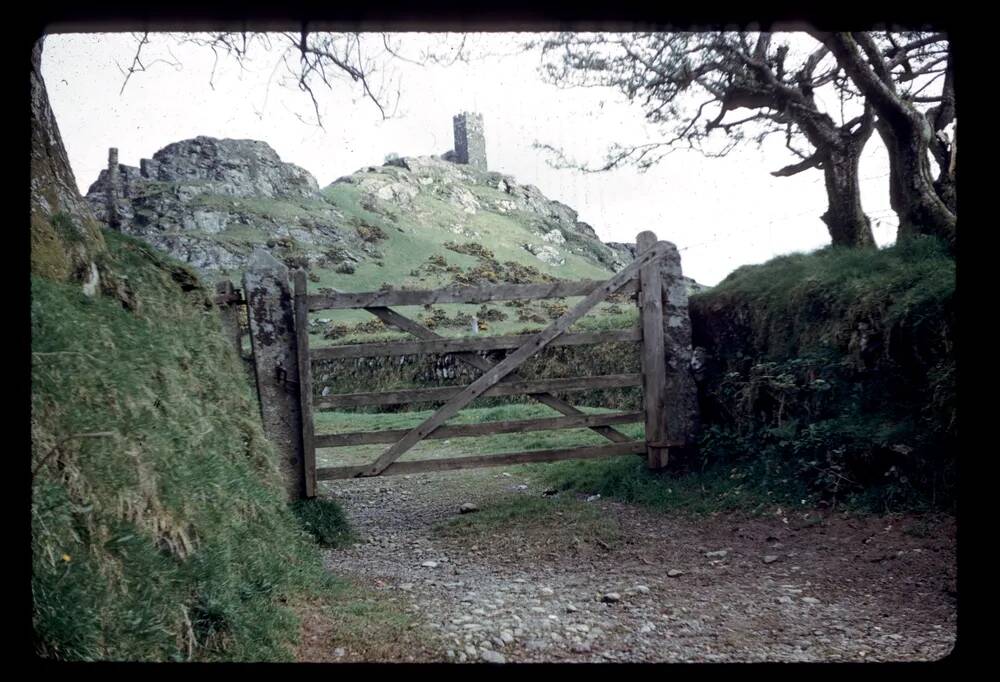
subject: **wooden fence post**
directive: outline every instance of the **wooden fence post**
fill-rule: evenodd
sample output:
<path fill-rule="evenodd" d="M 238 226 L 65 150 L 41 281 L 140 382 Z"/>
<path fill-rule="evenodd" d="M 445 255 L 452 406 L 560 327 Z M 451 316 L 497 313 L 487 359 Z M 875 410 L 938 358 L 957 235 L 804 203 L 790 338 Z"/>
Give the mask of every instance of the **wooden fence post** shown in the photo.
<path fill-rule="evenodd" d="M 280 469 L 285 481 L 288 498 L 294 500 L 305 498 L 305 467 L 297 345 L 293 299 L 290 291 L 287 268 L 264 250 L 256 249 L 243 279 L 244 293 L 248 308 L 253 355 L 261 413 L 266 435 L 278 452 Z"/>
<path fill-rule="evenodd" d="M 299 379 L 299 396 L 302 427 L 303 461 L 305 479 L 304 484 L 304 493 L 307 498 L 315 497 L 316 481 L 316 472 L 312 399 L 312 382 L 311 359 L 309 349 L 309 336 L 307 290 L 307 280 L 305 270 L 299 269 L 294 272 L 294 293 L 295 327 L 297 346 L 297 355 Z"/>
<path fill-rule="evenodd" d="M 645 439 L 647 447 L 647 465 L 651 470 L 666 467 L 668 455 L 665 439 L 667 417 L 665 412 L 666 388 L 661 261 L 657 259 L 640 269 L 640 314 L 643 337 L 642 344 L 641 363 L 643 378 L 643 402 L 645 414 Z M 636 258 L 657 243 L 657 236 L 652 231 L 645 231 L 636 236 Z"/>

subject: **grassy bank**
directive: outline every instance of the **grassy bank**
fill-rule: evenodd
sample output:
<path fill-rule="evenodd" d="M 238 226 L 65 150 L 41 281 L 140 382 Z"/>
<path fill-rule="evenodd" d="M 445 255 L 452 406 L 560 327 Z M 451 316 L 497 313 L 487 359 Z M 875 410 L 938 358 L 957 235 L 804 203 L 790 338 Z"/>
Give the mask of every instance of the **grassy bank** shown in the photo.
<path fill-rule="evenodd" d="M 831 502 L 842 501 L 881 511 L 905 508 L 950 507 L 954 502 L 958 442 L 955 373 L 955 263 L 941 243 L 925 237 L 880 250 L 824 249 L 814 253 L 783 256 L 761 265 L 739 268 L 710 292 L 691 297 L 694 344 L 707 350 L 701 388 L 703 465 L 729 466 L 759 460 L 804 482 L 810 492 Z"/>
<path fill-rule="evenodd" d="M 35 652 L 42 657 L 67 660 L 289 660 L 294 658 L 300 624 L 294 607 L 304 602 L 346 606 L 339 597 L 346 589 L 323 570 L 318 548 L 284 501 L 274 455 L 261 430 L 258 408 L 240 362 L 222 334 L 207 292 L 190 273 L 138 242 L 108 231 L 106 270 L 118 278 L 118 295 L 87 298 L 74 286 L 32 277 L 32 595 Z M 343 521 L 326 519 L 328 529 Z"/>

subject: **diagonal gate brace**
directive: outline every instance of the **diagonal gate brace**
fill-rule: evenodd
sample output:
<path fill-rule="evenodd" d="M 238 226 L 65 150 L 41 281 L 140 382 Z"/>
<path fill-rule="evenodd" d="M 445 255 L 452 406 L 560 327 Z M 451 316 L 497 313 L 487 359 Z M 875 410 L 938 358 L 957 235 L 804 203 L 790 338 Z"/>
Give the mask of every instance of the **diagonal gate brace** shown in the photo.
<path fill-rule="evenodd" d="M 373 307 L 364 309 L 384 322 L 422 339 L 434 339 L 445 338 L 425 326 L 406 317 L 387 307 Z M 532 393 L 530 397 L 567 416 L 577 416 L 586 414 L 568 402 L 550 393 Z M 496 363 L 473 352 L 453 353 L 456 358 L 475 368 L 485 372 L 492 368 Z M 630 438 L 613 427 L 607 426 L 594 426 L 589 428 L 612 442 L 621 443 L 631 442 Z M 517 378 L 517 373 L 513 372 L 506 378 L 513 379 Z"/>
<path fill-rule="evenodd" d="M 645 251 L 628 266 L 592 292 L 573 308 L 556 320 L 551 325 L 528 340 L 500 362 L 492 367 L 418 426 L 414 428 L 396 443 L 388 448 L 369 469 L 358 475 L 367 476 L 376 476 L 439 426 L 452 417 L 476 398 L 516 369 L 533 355 L 539 352 L 594 307 L 635 277 L 643 267 L 664 255 L 671 245 L 661 240 Z"/>

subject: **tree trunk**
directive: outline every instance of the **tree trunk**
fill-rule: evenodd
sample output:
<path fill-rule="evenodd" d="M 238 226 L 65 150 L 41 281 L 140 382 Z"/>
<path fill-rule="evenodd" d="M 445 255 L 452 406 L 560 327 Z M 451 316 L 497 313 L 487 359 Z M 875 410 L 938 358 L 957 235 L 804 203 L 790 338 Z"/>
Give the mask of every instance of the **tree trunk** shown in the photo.
<path fill-rule="evenodd" d="M 862 208 L 860 192 L 859 167 L 861 145 L 849 142 L 841 146 L 828 149 L 823 165 L 828 202 L 828 210 L 820 217 L 828 227 L 833 245 L 849 247 L 874 247 L 875 243 L 870 221 Z"/>
<path fill-rule="evenodd" d="M 875 125 L 888 151 L 890 166 L 890 202 L 899 219 L 898 240 L 922 234 L 935 235 L 945 239 L 950 245 L 955 242 L 956 218 L 939 195 L 933 179 L 929 159 L 929 142 L 927 130 L 921 131 L 917 125 L 891 125 L 881 118 Z M 947 177 L 947 169 L 944 169 L 943 177 Z"/>
<path fill-rule="evenodd" d="M 828 33 L 814 32 L 814 36 L 828 47 L 854 83 L 865 96 L 867 101 L 877 112 L 879 119 L 877 127 L 889 153 L 891 169 L 896 178 L 891 183 L 891 197 L 895 197 L 895 208 L 900 220 L 898 238 L 904 238 L 914 234 L 932 234 L 942 237 L 950 244 L 954 244 L 956 228 L 956 216 L 939 197 L 935 189 L 929 162 L 930 146 L 934 132 L 923 114 L 896 92 L 894 83 L 869 34 L 861 33 Z M 859 52 L 858 40 L 871 61 L 866 63 Z"/>

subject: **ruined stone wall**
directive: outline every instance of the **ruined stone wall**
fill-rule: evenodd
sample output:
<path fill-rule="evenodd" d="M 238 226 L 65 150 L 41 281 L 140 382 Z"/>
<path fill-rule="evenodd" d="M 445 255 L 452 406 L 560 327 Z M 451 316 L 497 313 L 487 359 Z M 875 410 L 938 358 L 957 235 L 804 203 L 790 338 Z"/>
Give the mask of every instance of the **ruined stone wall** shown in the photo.
<path fill-rule="evenodd" d="M 487 165 L 483 119 L 481 114 L 464 112 L 453 117 L 453 121 L 455 144 L 455 163 L 470 165 L 479 170 L 486 171 Z"/>

